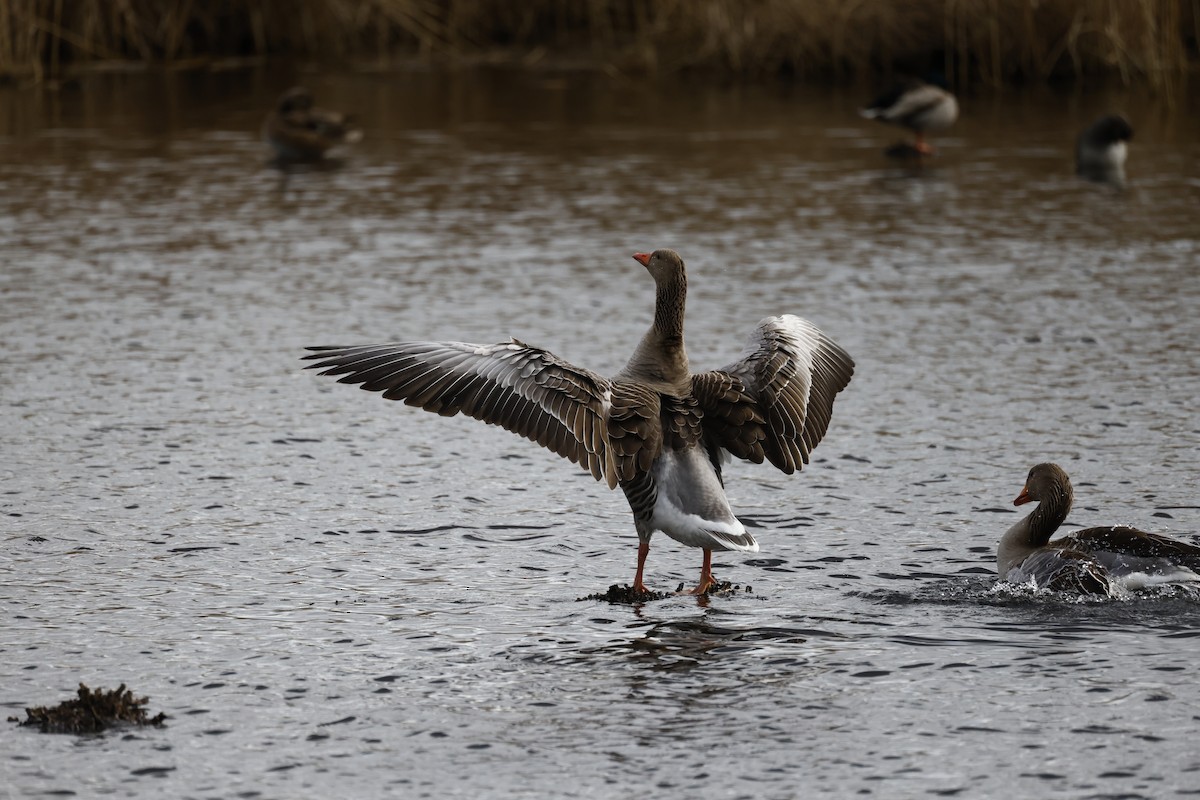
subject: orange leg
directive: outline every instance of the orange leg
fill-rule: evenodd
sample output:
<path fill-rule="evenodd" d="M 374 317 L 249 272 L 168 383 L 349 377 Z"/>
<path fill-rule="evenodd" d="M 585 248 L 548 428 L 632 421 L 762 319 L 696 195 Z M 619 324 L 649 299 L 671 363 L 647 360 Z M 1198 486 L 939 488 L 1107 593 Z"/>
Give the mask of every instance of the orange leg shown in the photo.
<path fill-rule="evenodd" d="M 914 148 L 921 156 L 932 156 L 935 151 L 932 145 L 926 142 L 924 136 L 924 132 L 917 132 Z"/>
<path fill-rule="evenodd" d="M 690 591 L 690 594 L 698 595 L 702 594 L 718 584 L 712 574 L 711 562 L 712 558 L 712 550 L 704 547 L 703 552 L 704 554 L 699 584 L 695 588 Z"/>
<path fill-rule="evenodd" d="M 643 582 L 644 565 L 649 552 L 649 545 L 648 541 L 643 540 L 639 541 L 636 573 L 633 585 L 633 590 L 640 593 L 646 593 L 648 591 Z"/>

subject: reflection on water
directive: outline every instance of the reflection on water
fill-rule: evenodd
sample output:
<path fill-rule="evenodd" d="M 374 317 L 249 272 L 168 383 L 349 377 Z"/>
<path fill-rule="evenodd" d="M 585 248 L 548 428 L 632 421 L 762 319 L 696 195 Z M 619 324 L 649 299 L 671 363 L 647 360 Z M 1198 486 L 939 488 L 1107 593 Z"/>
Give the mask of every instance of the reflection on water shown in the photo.
<path fill-rule="evenodd" d="M 655 622 L 637 638 L 617 640 L 598 648 L 582 651 L 574 658 L 589 663 L 611 657 L 627 656 L 634 664 L 656 671 L 671 672 L 688 672 L 719 664 L 730 657 L 737 659 L 743 656 L 758 657 L 771 650 L 771 644 L 779 644 L 781 652 L 790 650 L 789 645 L 803 645 L 811 638 L 842 638 L 836 635 L 812 630 L 766 627 L 746 628 L 723 628 L 712 624 L 705 618 L 694 620 Z M 782 660 L 789 668 L 799 666 L 805 660 L 788 657 Z"/>
<path fill-rule="evenodd" d="M 963 115 L 926 166 L 888 162 L 889 133 L 857 118 L 860 92 L 625 83 L 594 75 L 467 71 L 301 77 L 320 97 L 358 114 L 366 138 L 321 167 L 276 171 L 257 134 L 264 112 L 297 76 L 256 73 L 97 75 L 59 93 L 0 91 L 3 403 L 3 698 L 10 711 L 123 681 L 170 715 L 167 729 L 75 741 L 4 730 L 5 774 L 18 795 L 598 797 L 683 792 L 749 797 L 878 795 L 1167 796 L 1195 789 L 1193 662 L 1200 601 L 1182 589 L 1100 604 L 995 587 L 994 544 L 1014 519 L 1013 486 L 1033 462 L 1059 460 L 1088 492 L 1069 525 L 1127 524 L 1186 538 L 1200 530 L 1195 494 L 1197 443 L 1200 152 L 1194 103 L 1165 104 L 1133 92 L 962 98 Z M 676 246 L 690 264 L 689 350 L 697 369 L 727 362 L 762 315 L 791 311 L 813 320 L 852 352 L 859 368 L 810 467 L 796 477 L 737 463 L 726 472 L 730 498 L 764 548 L 752 557 L 718 553 L 715 574 L 754 590 L 708 601 L 681 596 L 635 608 L 576 601 L 632 574 L 637 542 L 624 500 L 550 454 L 473 420 L 443 419 L 319 381 L 299 369 L 303 345 L 418 338 L 495 342 L 513 334 L 604 374 L 619 369 L 651 318 L 651 285 L 629 253 Z M 1118 107 L 1135 123 L 1123 193 L 1075 179 L 1071 147 L 1081 124 Z M 666 590 L 693 576 L 697 553 L 656 538 L 649 584 Z"/>

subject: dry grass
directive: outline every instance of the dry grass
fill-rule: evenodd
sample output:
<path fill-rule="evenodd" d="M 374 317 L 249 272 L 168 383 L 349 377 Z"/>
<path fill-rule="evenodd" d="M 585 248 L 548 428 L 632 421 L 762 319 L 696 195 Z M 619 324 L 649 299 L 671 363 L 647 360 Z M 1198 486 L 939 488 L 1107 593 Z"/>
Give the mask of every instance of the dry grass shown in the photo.
<path fill-rule="evenodd" d="M 530 61 L 545 53 L 572 55 L 621 71 L 671 71 L 700 68 L 753 77 L 776 75 L 851 77 L 905 70 L 941 70 L 955 85 L 978 82 L 999 86 L 1013 82 L 1106 73 L 1164 88 L 1195 67 L 1200 36 L 1200 0 L 521 0 L 72 0 L 0 0 L 0 74 L 56 75 L 68 65 L 114 59 L 175 64 L 232 57 L 281 55 L 308 58 L 382 61 L 415 54 L 431 58 L 469 58 L 499 50 Z"/>

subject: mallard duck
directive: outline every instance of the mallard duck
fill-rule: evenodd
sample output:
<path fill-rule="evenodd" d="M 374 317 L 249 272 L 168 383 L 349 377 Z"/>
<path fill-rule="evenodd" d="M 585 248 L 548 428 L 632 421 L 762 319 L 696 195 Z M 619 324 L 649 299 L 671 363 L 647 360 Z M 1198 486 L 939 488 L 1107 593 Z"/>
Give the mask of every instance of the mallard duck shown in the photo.
<path fill-rule="evenodd" d="M 321 159 L 327 151 L 339 144 L 357 142 L 361 137 L 361 131 L 351 126 L 349 115 L 315 107 L 311 93 L 303 87 L 293 87 L 281 96 L 275 109 L 268 114 L 263 126 L 263 138 L 272 147 L 278 159 L 285 161 L 313 161 Z"/>
<path fill-rule="evenodd" d="M 1121 588 L 1135 588 L 1158 583 L 1200 583 L 1200 546 L 1126 526 L 1098 527 L 1079 530 L 1052 541 L 1050 537 L 1064 521 L 1072 506 L 1073 490 L 1068 474 L 1056 464 L 1042 462 L 1030 470 L 1024 487 L 1013 503 L 1018 506 L 1031 502 L 1040 503 L 1033 511 L 1010 528 L 1001 539 L 997 551 L 997 568 L 1000 579 L 1012 583 L 1034 582 L 1038 588 L 1112 595 Z"/>
<path fill-rule="evenodd" d="M 911 148 L 919 156 L 932 156 L 936 151 L 925 139 L 927 133 L 943 131 L 949 128 L 957 119 L 959 110 L 957 101 L 953 94 L 941 87 L 918 79 L 907 79 L 897 84 L 860 111 L 861 116 L 905 127 L 915 133 L 915 141 Z"/>
<path fill-rule="evenodd" d="M 1077 174 L 1089 180 L 1123 185 L 1125 178 L 1124 167 L 1127 155 L 1127 143 L 1133 138 L 1133 130 L 1129 122 L 1121 115 L 1112 114 L 1103 116 L 1084 129 L 1077 138 L 1075 156 Z"/>
<path fill-rule="evenodd" d="M 693 593 L 705 593 L 717 584 L 711 569 L 712 550 L 758 552 L 759 544 L 732 512 L 722 484 L 722 458 L 728 454 L 757 463 L 766 460 L 788 475 L 801 469 L 828 429 L 835 396 L 849 384 L 855 364 L 846 351 L 806 320 L 788 314 L 761 319 L 738 360 L 716 370 L 692 373 L 684 344 L 684 316 L 687 282 L 684 261 L 674 250 L 664 249 L 634 255 L 656 282 L 654 321 L 624 368 L 610 378 L 576 366 L 546 350 L 515 340 L 489 345 L 448 342 L 411 342 L 358 346 L 310 347 L 311 368 L 395 400 L 446 416 L 462 413 L 525 437 L 578 464 L 612 488 L 620 486 L 630 504 L 639 541 L 633 592 L 645 594 L 644 570 L 652 534 L 659 530 L 682 544 L 703 549 L 700 580 Z"/>

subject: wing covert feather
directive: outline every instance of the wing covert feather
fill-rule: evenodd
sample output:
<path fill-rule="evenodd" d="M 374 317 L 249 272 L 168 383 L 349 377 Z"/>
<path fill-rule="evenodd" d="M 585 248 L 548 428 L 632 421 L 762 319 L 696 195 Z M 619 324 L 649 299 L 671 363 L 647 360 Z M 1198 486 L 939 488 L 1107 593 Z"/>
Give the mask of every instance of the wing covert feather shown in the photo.
<path fill-rule="evenodd" d="M 835 396 L 850 383 L 855 364 L 847 352 L 806 320 L 790 315 L 765 318 L 760 322 L 738 360 L 720 369 L 693 375 L 693 391 L 704 412 L 705 433 L 709 440 L 737 457 L 757 463 L 767 460 L 788 475 L 803 467 L 829 427 Z"/>

